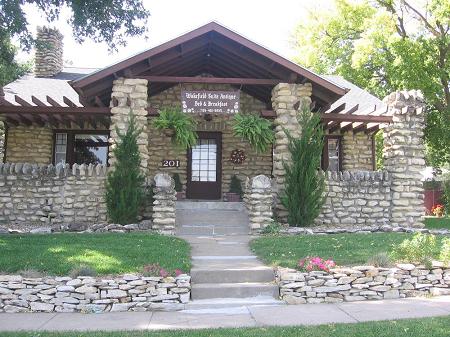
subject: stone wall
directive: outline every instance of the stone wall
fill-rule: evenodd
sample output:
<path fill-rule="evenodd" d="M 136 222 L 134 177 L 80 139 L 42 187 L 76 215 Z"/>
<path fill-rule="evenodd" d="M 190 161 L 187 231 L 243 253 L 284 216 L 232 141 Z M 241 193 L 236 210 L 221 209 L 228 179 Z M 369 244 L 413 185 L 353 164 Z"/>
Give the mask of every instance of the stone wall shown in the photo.
<path fill-rule="evenodd" d="M 93 313 L 127 311 L 180 310 L 184 308 L 184 304 L 190 300 L 190 276 L 185 274 L 174 277 L 148 277 L 130 274 L 119 277 L 98 278 L 82 276 L 73 278 L 69 277 L 54 277 L 28 278 L 17 275 L 0 275 L 0 312 L 74 312 Z"/>
<path fill-rule="evenodd" d="M 6 162 L 26 162 L 36 164 L 49 164 L 52 162 L 53 140 L 53 132 L 49 127 L 27 126 L 23 126 L 10 126 L 7 130 Z"/>
<path fill-rule="evenodd" d="M 0 164 L 0 201 L 2 205 L 0 209 L 0 224 L 16 226 L 27 226 L 36 227 L 45 226 L 49 227 L 72 223 L 95 223 L 106 222 L 106 207 L 104 197 L 104 187 L 106 167 L 100 165 L 96 166 L 74 165 L 70 168 L 61 164 L 55 166 L 51 165 L 11 164 Z"/>
<path fill-rule="evenodd" d="M 379 226 L 389 224 L 391 211 L 392 200 L 391 189 L 392 181 L 387 173 L 379 171 L 333 172 L 327 171 L 325 174 L 327 200 L 320 215 L 316 220 L 316 225 L 326 225 L 331 227 L 360 226 Z"/>
<path fill-rule="evenodd" d="M 364 132 L 355 133 L 351 132 L 345 132 L 342 137 L 342 171 L 373 171 L 372 141 L 372 135 L 365 134 Z"/>
<path fill-rule="evenodd" d="M 247 177 L 253 177 L 257 175 L 262 174 L 270 176 L 272 172 L 272 156 L 271 151 L 261 154 L 256 153 L 247 142 L 233 135 L 231 123 L 232 116 L 222 115 L 212 116 L 212 121 L 207 121 L 201 116 L 193 114 L 193 118 L 197 121 L 197 131 L 214 132 L 221 132 L 222 136 L 222 194 L 228 192 L 232 176 L 236 175 L 243 183 Z M 155 129 L 152 124 L 153 117 L 149 121 L 148 129 L 149 157 L 150 157 L 148 175 L 153 176 L 158 172 L 166 172 L 170 174 L 179 173 L 184 192 L 186 189 L 187 175 L 187 151 L 178 149 L 172 144 L 171 139 L 162 132 Z M 149 98 L 150 105 L 156 108 L 160 108 L 164 106 L 174 106 L 179 105 L 181 93 L 181 88 L 177 86 Z M 265 104 L 242 92 L 241 93 L 241 112 L 258 112 L 265 108 Z M 182 89 L 191 90 L 237 90 L 228 85 L 220 85 L 184 84 Z M 246 159 L 243 164 L 237 165 L 230 162 L 231 152 L 236 149 L 244 150 L 246 155 Z M 176 159 L 180 160 L 180 167 L 176 168 L 162 167 L 162 159 Z"/>
<path fill-rule="evenodd" d="M 430 270 L 423 265 L 399 264 L 392 268 L 386 268 L 367 266 L 362 266 L 347 268 L 339 268 L 331 269 L 329 273 L 324 271 L 301 272 L 291 269 L 279 268 L 277 272 L 277 281 L 280 288 L 280 297 L 289 304 L 318 303 L 330 303 L 388 299 L 434 295 L 450 295 L 450 269 L 443 267 L 442 263 L 435 262 Z"/>
<path fill-rule="evenodd" d="M 34 72 L 37 77 L 51 77 L 62 71 L 63 67 L 63 35 L 58 30 L 47 27 L 38 27 L 37 30 L 35 60 L 35 67 Z"/>

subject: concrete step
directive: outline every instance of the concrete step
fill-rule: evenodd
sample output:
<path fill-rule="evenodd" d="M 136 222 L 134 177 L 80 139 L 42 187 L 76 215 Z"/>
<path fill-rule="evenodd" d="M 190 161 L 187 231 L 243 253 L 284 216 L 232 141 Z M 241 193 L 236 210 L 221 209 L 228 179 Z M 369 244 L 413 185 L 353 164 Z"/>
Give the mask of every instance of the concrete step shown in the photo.
<path fill-rule="evenodd" d="M 246 210 L 226 210 L 182 209 L 176 209 L 176 221 L 177 225 L 211 225 L 228 227 L 231 226 L 237 226 L 248 227 L 249 220 Z"/>
<path fill-rule="evenodd" d="M 279 298 L 279 290 L 277 285 L 272 283 L 202 283 L 200 284 L 192 284 L 191 295 L 192 300 L 219 298 L 241 298 L 261 296 L 270 296 L 274 298 Z"/>
<path fill-rule="evenodd" d="M 211 201 L 196 201 L 185 200 L 181 201 L 176 201 L 176 209 L 179 210 L 225 210 L 244 211 L 245 207 L 243 202 L 233 202 Z"/>
<path fill-rule="evenodd" d="M 201 235 L 205 236 L 226 235 L 249 235 L 250 230 L 247 224 L 245 225 L 234 226 L 228 225 L 227 226 L 221 225 L 206 225 L 178 224 L 177 235 L 194 235 L 198 236 Z M 182 223 L 186 221 L 179 218 L 176 220 Z"/>
<path fill-rule="evenodd" d="M 186 304 L 183 312 L 188 313 L 200 313 L 226 313 L 230 311 L 225 309 L 236 308 L 251 307 L 260 306 L 276 306 L 283 305 L 287 304 L 283 301 L 276 299 L 271 296 L 255 296 L 257 297 L 243 298 L 223 298 L 205 299 L 192 301 Z"/>
<path fill-rule="evenodd" d="M 253 255 L 243 255 L 241 256 L 237 255 L 219 256 L 209 255 L 205 256 L 193 255 L 192 260 L 194 268 L 207 269 L 249 269 L 257 267 L 261 267 L 264 265 Z"/>
<path fill-rule="evenodd" d="M 190 273 L 193 284 L 208 283 L 232 283 L 255 282 L 273 282 L 276 277 L 272 268 L 263 266 L 257 266 L 250 268 L 228 268 L 224 269 L 204 268 L 192 268 Z"/>

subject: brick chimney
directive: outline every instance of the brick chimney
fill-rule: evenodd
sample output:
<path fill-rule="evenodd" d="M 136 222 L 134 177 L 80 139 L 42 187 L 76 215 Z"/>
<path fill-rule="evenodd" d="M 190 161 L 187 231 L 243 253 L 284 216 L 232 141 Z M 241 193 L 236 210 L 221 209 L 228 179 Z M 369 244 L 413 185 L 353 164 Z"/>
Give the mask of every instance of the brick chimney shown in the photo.
<path fill-rule="evenodd" d="M 63 70 L 63 36 L 56 28 L 42 27 L 38 27 L 37 31 L 35 61 L 35 67 L 34 71 L 36 77 L 51 77 Z"/>

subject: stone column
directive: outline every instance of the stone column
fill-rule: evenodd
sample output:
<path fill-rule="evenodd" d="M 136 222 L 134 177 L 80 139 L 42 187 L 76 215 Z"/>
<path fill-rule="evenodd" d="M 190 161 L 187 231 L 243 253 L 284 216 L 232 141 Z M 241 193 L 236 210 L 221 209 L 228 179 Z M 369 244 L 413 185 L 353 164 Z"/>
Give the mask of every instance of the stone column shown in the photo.
<path fill-rule="evenodd" d="M 166 173 L 157 173 L 154 178 L 153 212 L 153 224 L 152 228 L 163 234 L 173 235 L 175 231 L 176 213 L 175 215 L 176 205 L 176 192 L 174 188 L 174 181 L 170 175 Z"/>
<path fill-rule="evenodd" d="M 249 217 L 250 227 L 252 231 L 258 231 L 269 225 L 272 221 L 272 215 L 273 217 L 272 208 L 273 198 L 270 178 L 264 175 L 258 175 L 250 180 L 246 189 L 246 195 L 244 199 L 247 207 Z"/>
<path fill-rule="evenodd" d="M 423 217 L 425 213 L 424 200 L 424 192 L 421 173 L 425 168 L 425 161 L 424 157 L 425 149 L 423 141 L 423 129 L 425 125 L 425 105 L 421 93 L 417 91 L 403 91 L 390 94 L 384 100 L 388 107 L 388 115 L 393 116 L 393 122 L 384 129 L 384 162 L 385 168 L 392 178 L 392 196 L 391 217 L 390 221 L 392 226 L 409 227 L 423 227 Z"/>
<path fill-rule="evenodd" d="M 63 36 L 57 29 L 46 27 L 38 27 L 37 30 L 35 60 L 34 70 L 36 77 L 51 77 L 62 71 L 63 67 Z"/>
<path fill-rule="evenodd" d="M 298 137 L 302 131 L 297 119 L 298 110 L 302 108 L 303 104 L 311 104 L 312 87 L 310 83 L 302 84 L 294 84 L 280 83 L 273 88 L 272 93 L 272 106 L 277 116 L 274 121 L 275 127 L 275 142 L 273 152 L 273 165 L 274 191 L 276 203 L 277 216 L 280 221 L 286 222 L 287 216 L 287 212 L 279 201 L 279 196 L 283 189 L 285 172 L 283 166 L 283 160 L 290 161 L 290 155 L 288 149 L 288 140 L 285 134 L 284 129 L 288 130 L 294 137 Z M 295 105 L 300 103 L 299 108 Z"/>
<path fill-rule="evenodd" d="M 141 166 L 144 173 L 147 173 L 147 169 L 149 157 L 148 152 L 148 132 L 147 111 L 146 109 L 148 105 L 147 100 L 147 85 L 148 81 L 144 79 L 129 79 L 119 78 L 113 82 L 110 107 L 111 107 L 110 141 L 111 146 L 110 150 L 114 148 L 118 140 L 117 130 L 123 134 L 127 131 L 130 112 L 135 116 L 136 125 L 141 131 L 137 141 L 138 141 L 139 150 L 141 155 Z M 115 160 L 112 151 L 110 151 L 109 165 L 113 166 Z"/>

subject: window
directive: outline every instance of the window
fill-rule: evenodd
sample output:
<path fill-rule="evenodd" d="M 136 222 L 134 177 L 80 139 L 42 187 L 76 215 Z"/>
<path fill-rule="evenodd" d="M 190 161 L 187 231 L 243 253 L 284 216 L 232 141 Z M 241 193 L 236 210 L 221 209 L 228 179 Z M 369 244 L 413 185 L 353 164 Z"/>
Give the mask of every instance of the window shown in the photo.
<path fill-rule="evenodd" d="M 322 156 L 322 169 L 330 171 L 341 171 L 342 167 L 341 160 L 342 162 L 341 140 L 341 136 L 325 136 L 323 153 Z"/>
<path fill-rule="evenodd" d="M 199 139 L 194 147 L 192 147 L 192 164 L 191 168 L 192 174 L 191 179 L 192 181 L 209 182 L 216 182 L 216 172 L 217 150 L 217 145 L 215 139 Z"/>
<path fill-rule="evenodd" d="M 61 162 L 71 164 L 107 164 L 108 154 L 108 133 L 105 132 L 101 133 L 97 131 L 88 132 L 72 131 L 55 132 L 54 141 L 54 163 L 57 164 Z"/>

